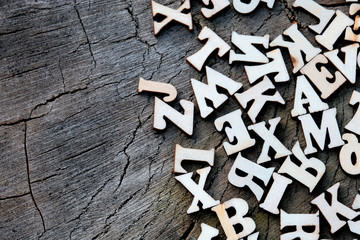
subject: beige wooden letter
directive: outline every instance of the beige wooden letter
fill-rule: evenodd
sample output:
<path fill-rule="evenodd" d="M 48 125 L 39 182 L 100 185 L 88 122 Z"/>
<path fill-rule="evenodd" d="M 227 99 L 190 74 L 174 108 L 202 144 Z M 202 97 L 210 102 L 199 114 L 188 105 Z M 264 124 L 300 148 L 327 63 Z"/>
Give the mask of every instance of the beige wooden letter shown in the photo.
<path fill-rule="evenodd" d="M 229 98 L 224 94 L 218 93 L 217 86 L 227 90 L 230 95 L 232 95 L 242 87 L 242 84 L 233 80 L 218 72 L 209 67 L 206 66 L 206 73 L 208 84 L 206 84 L 194 79 L 191 79 L 193 89 L 199 108 L 201 117 L 206 118 L 210 114 L 217 108 Z M 208 106 L 206 100 L 211 100 L 213 104 L 214 108 Z"/>
<path fill-rule="evenodd" d="M 247 203 L 245 200 L 238 198 L 234 198 L 212 208 L 212 211 L 216 212 L 222 226 L 226 235 L 228 240 L 236 240 L 247 236 L 251 234 L 255 230 L 256 226 L 255 222 L 249 217 L 244 217 L 248 212 L 249 208 Z M 232 206 L 235 210 L 235 215 L 230 217 L 227 213 L 227 209 L 231 208 Z M 241 232 L 237 233 L 234 226 L 241 223 L 242 228 Z"/>
<path fill-rule="evenodd" d="M 320 229 L 319 210 L 317 213 L 313 214 L 289 214 L 282 210 L 281 209 L 280 220 L 280 229 L 282 230 L 286 227 L 290 226 L 294 226 L 296 227 L 296 231 L 283 234 L 280 236 L 280 240 L 290 240 L 294 239 L 307 240 L 315 240 L 319 239 L 320 235 Z M 306 231 L 302 228 L 306 226 L 311 226 L 315 227 L 314 231 L 310 233 Z"/>
<path fill-rule="evenodd" d="M 324 151 L 325 144 L 326 134 L 329 133 L 330 142 L 327 148 L 333 148 L 341 146 L 345 144 L 341 137 L 340 132 L 336 118 L 336 108 L 331 108 L 331 109 L 324 111 L 322 115 L 322 119 L 320 128 L 320 130 L 310 114 L 303 115 L 298 117 L 301 122 L 304 135 L 307 145 L 305 149 L 305 154 L 309 154 L 317 152 L 317 150 L 312 144 L 311 135 L 317 143 L 320 149 Z"/>
<path fill-rule="evenodd" d="M 355 233 L 359 235 L 360 235 L 360 220 L 356 220 L 358 221 L 348 221 L 348 224 L 351 232 Z M 356 210 L 360 210 L 360 194 L 356 195 L 356 196 L 352 205 L 352 209 Z"/>
<path fill-rule="evenodd" d="M 235 61 L 249 62 L 264 63 L 268 63 L 269 59 L 261 52 L 255 47 L 252 45 L 256 44 L 260 44 L 262 45 L 267 49 L 269 46 L 269 35 L 265 35 L 264 37 L 247 35 L 243 35 L 239 34 L 234 31 L 232 33 L 232 38 L 231 40 L 234 45 L 240 49 L 243 53 L 244 54 L 237 54 L 232 50 L 230 51 L 229 62 L 231 64 Z"/>
<path fill-rule="evenodd" d="M 163 101 L 168 102 L 170 102 L 176 99 L 177 95 L 177 91 L 175 87 L 171 84 L 167 83 L 163 83 L 159 82 L 151 81 L 146 80 L 140 77 L 138 87 L 138 92 L 140 93 L 144 91 L 148 91 L 153 92 L 167 94 L 168 96 L 163 97 Z"/>
<path fill-rule="evenodd" d="M 360 220 L 356 221 L 348 221 L 348 223 L 350 231 L 356 234 L 360 235 Z"/>
<path fill-rule="evenodd" d="M 287 188 L 292 182 L 292 180 L 281 175 L 275 172 L 274 172 L 272 176 L 274 181 L 263 203 L 259 205 L 260 207 L 269 212 L 277 215 L 279 212 L 278 206 Z"/>
<path fill-rule="evenodd" d="M 308 81 L 305 76 L 302 75 L 297 77 L 296 87 L 295 94 L 294 103 L 294 107 L 291 112 L 292 117 L 297 117 L 295 116 L 303 115 L 307 113 L 307 111 L 304 107 L 304 104 L 308 104 L 308 111 L 311 113 L 325 110 L 329 108 L 328 104 L 324 103 L 317 94 Z M 307 98 L 302 98 L 302 96 L 304 96 Z"/>
<path fill-rule="evenodd" d="M 288 48 L 288 49 L 293 66 L 293 73 L 298 72 L 304 65 L 304 61 L 302 55 L 303 52 L 305 55 L 306 62 L 310 61 L 313 58 L 321 52 L 321 48 L 315 48 L 304 36 L 298 29 L 297 22 L 283 32 L 283 34 L 289 37 L 293 42 L 288 41 L 284 41 L 284 40 L 281 34 L 271 42 L 270 45 L 272 47 L 279 46 Z"/>
<path fill-rule="evenodd" d="M 359 175 L 360 173 L 360 144 L 357 138 L 354 134 L 350 134 L 348 133 L 343 135 L 343 140 L 347 141 L 347 144 L 346 144 L 341 148 L 339 156 L 340 164 L 343 170 L 347 173 L 351 175 Z M 352 157 L 353 154 L 355 154 L 356 160 L 354 164 Z"/>
<path fill-rule="evenodd" d="M 296 0 L 293 5 L 293 7 L 299 7 L 304 9 L 310 13 L 314 16 L 319 19 L 319 23 L 316 25 L 310 25 L 309 28 L 316 32 L 316 33 L 321 34 L 331 19 L 335 12 L 334 10 L 329 10 L 323 7 L 314 1 L 312 0 Z"/>
<path fill-rule="evenodd" d="M 319 35 L 315 36 L 315 40 L 320 44 L 329 50 L 333 50 L 333 45 L 340 36 L 343 33 L 347 26 L 350 26 L 354 24 L 354 21 L 346 15 L 339 10 L 336 11 L 336 16 L 335 18 L 321 35 Z"/>
<path fill-rule="evenodd" d="M 360 210 L 360 194 L 357 194 L 354 200 L 352 205 L 352 209 L 356 210 Z"/>
<path fill-rule="evenodd" d="M 279 169 L 278 173 L 285 173 L 289 175 L 303 184 L 308 187 L 311 193 L 322 177 L 325 172 L 326 168 L 324 163 L 318 159 L 312 157 L 312 158 L 308 159 L 303 152 L 300 147 L 299 141 L 298 143 L 297 141 L 292 150 L 294 155 L 301 163 L 300 167 L 291 160 L 290 156 L 286 159 Z"/>
<path fill-rule="evenodd" d="M 346 129 L 359 135 L 360 135 L 360 104 L 355 114 L 351 120 L 345 127 L 345 129 Z M 354 90 L 350 99 L 349 105 L 354 105 L 360 102 L 360 92 Z"/>
<path fill-rule="evenodd" d="M 344 63 L 338 56 L 339 49 L 338 51 L 338 49 L 328 52 L 324 53 L 324 54 L 333 64 L 352 84 L 354 84 L 356 80 L 356 70 L 357 54 L 359 46 L 360 45 L 356 43 L 351 45 L 341 48 L 341 52 L 345 53 L 345 59 Z"/>
<path fill-rule="evenodd" d="M 219 204 L 221 202 L 217 200 L 215 200 L 206 192 L 205 192 L 203 188 L 204 188 L 207 177 L 211 169 L 211 167 L 207 167 L 197 170 L 196 172 L 200 175 L 199 182 L 197 185 L 192 178 L 193 173 L 188 173 L 177 176 L 174 178 L 177 180 L 194 196 L 194 198 L 191 205 L 187 211 L 188 214 L 199 211 L 200 210 L 198 205 L 200 201 L 202 204 L 202 208 L 205 209 L 212 207 Z"/>
<path fill-rule="evenodd" d="M 290 155 L 291 155 L 291 153 L 274 135 L 275 130 L 281 119 L 280 117 L 276 117 L 278 118 L 271 119 L 268 121 L 270 125 L 270 129 L 267 129 L 265 125 L 265 121 L 249 126 L 248 129 L 253 131 L 264 140 L 262 151 L 257 161 L 258 164 L 264 163 L 270 161 L 271 161 L 271 159 L 268 155 L 269 149 L 271 146 L 276 152 L 275 159 L 276 159 Z"/>
<path fill-rule="evenodd" d="M 152 13 L 153 17 L 154 17 L 159 14 L 165 16 L 166 18 L 160 22 L 158 22 L 154 21 L 154 34 L 157 35 L 161 30 L 164 27 L 169 23 L 174 20 L 187 26 L 188 26 L 189 30 L 192 30 L 193 28 L 192 18 L 191 13 L 186 14 L 182 13 L 185 10 L 187 10 L 191 8 L 190 4 L 190 0 L 185 0 L 183 4 L 176 10 L 170 8 L 160 4 L 152 0 L 151 2 L 152 4 Z"/>
<path fill-rule="evenodd" d="M 252 0 L 248 1 L 240 0 L 234 0 L 233 3 L 233 5 L 236 11 L 240 12 L 238 13 L 246 14 L 251 12 L 255 10 L 261 1 L 267 3 L 268 8 L 272 9 L 274 4 L 275 0 Z"/>
<path fill-rule="evenodd" d="M 180 100 L 180 105 L 184 110 L 184 114 L 182 114 L 155 96 L 154 113 L 154 121 L 153 128 L 160 130 L 164 130 L 167 124 L 164 118 L 165 117 L 171 121 L 182 130 L 189 135 L 192 135 L 193 131 L 194 108 L 194 104 L 192 102 L 185 100 Z"/>
<path fill-rule="evenodd" d="M 323 193 L 313 200 L 312 199 L 311 203 L 317 206 L 324 216 L 330 225 L 332 234 L 336 232 L 346 224 L 346 222 L 338 218 L 338 214 L 342 216 L 349 220 L 351 220 L 358 216 L 360 213 L 355 212 L 355 211 L 339 202 L 338 201 L 338 190 L 341 183 L 337 183 L 330 188 L 326 191 L 331 194 L 331 205 L 327 202 L 325 198 L 325 194 Z"/>
<path fill-rule="evenodd" d="M 224 9 L 231 4 L 230 3 L 228 0 L 202 0 L 203 3 L 207 6 L 208 6 L 210 2 L 212 3 L 213 7 L 212 9 L 206 8 L 201 8 L 201 11 L 203 15 L 207 18 L 210 18 L 219 12 Z"/>
<path fill-rule="evenodd" d="M 245 238 L 239 240 L 257 240 L 259 235 L 259 232 L 255 232 L 257 233 L 254 233 L 250 235 Z"/>
<path fill-rule="evenodd" d="M 265 168 L 241 156 L 241 153 L 239 153 L 228 175 L 228 179 L 231 184 L 237 187 L 242 188 L 246 186 L 249 187 L 256 197 L 259 202 L 264 192 L 261 186 L 254 182 L 254 177 L 258 178 L 263 182 L 265 186 L 267 185 L 275 168 Z M 237 174 L 237 170 L 242 171 L 246 176 L 244 177 Z"/>
<path fill-rule="evenodd" d="M 255 140 L 251 138 L 241 116 L 242 113 L 240 109 L 239 109 L 225 115 L 221 117 L 216 119 L 214 123 L 217 131 L 222 131 L 223 127 L 225 123 L 229 123 L 231 127 L 225 127 L 225 132 L 230 142 L 237 140 L 237 144 L 231 144 L 227 142 L 224 142 L 224 148 L 227 154 L 227 155 L 231 155 L 245 149 L 249 148 L 255 144 Z"/>
<path fill-rule="evenodd" d="M 235 97 L 242 107 L 246 108 L 248 103 L 253 100 L 253 102 L 247 114 L 249 116 L 253 123 L 256 123 L 256 118 L 266 103 L 267 102 L 277 102 L 282 104 L 286 104 L 284 100 L 277 90 L 274 95 L 265 95 L 264 93 L 270 89 L 275 89 L 275 87 L 268 77 L 266 75 L 263 80 L 249 89 L 242 93 L 238 93 L 234 94 Z"/>
<path fill-rule="evenodd" d="M 202 68 L 206 60 L 212 52 L 214 52 L 217 48 L 218 50 L 218 56 L 221 57 L 225 55 L 230 49 L 230 46 L 223 40 L 214 32 L 212 30 L 205 26 L 206 27 L 203 27 L 198 37 L 199 40 L 203 40 L 207 39 L 207 41 L 205 45 L 198 51 L 194 54 L 190 56 L 186 59 L 191 65 L 199 71 L 201 71 Z"/>
<path fill-rule="evenodd" d="M 303 67 L 300 72 L 308 77 L 318 89 L 322 93 L 321 96 L 322 99 L 326 99 L 336 91 L 342 84 L 346 82 L 345 77 L 338 71 L 335 72 L 335 80 L 333 75 L 327 70 L 325 66 L 322 65 L 319 72 L 317 65 L 321 63 L 324 65 L 326 65 L 328 62 L 327 58 L 323 55 L 319 54 Z M 327 80 L 331 78 L 331 81 Z"/>
<path fill-rule="evenodd" d="M 267 53 L 266 56 L 271 59 L 273 59 L 274 60 L 270 62 L 265 64 L 253 66 L 245 66 L 245 71 L 249 81 L 251 84 L 253 83 L 260 78 L 270 73 L 278 73 L 274 78 L 275 83 L 276 82 L 285 82 L 290 80 L 290 79 L 284 60 L 282 55 L 280 49 L 276 49 Z"/>
<path fill-rule="evenodd" d="M 215 237 L 218 236 L 219 232 L 219 230 L 206 224 L 202 223 L 201 224 L 201 233 L 198 239 L 196 240 L 210 240 Z"/>
<path fill-rule="evenodd" d="M 360 42 L 360 34 L 358 35 L 357 35 L 352 31 L 351 27 L 347 27 L 345 33 L 345 40 L 356 42 Z M 360 4 L 354 3 L 355 4 L 351 4 L 349 9 L 349 13 L 351 16 L 355 15 L 359 10 L 360 12 Z M 359 29 L 360 25 L 360 15 L 355 16 L 355 20 L 353 28 L 356 32 Z M 355 0 L 356 3 L 357 0 Z"/>
<path fill-rule="evenodd" d="M 348 221 L 348 223 L 350 231 L 356 234 L 360 235 L 360 220 L 356 220 L 358 221 Z M 356 195 L 356 196 L 352 205 L 352 209 L 356 210 L 360 210 L 360 194 Z"/>
<path fill-rule="evenodd" d="M 198 149 L 184 148 L 180 145 L 176 143 L 175 152 L 174 169 L 174 173 L 187 173 L 187 172 L 181 165 L 182 161 L 185 160 L 198 161 L 202 162 L 206 162 L 211 166 L 213 166 L 214 162 L 215 153 L 215 149 L 213 148 L 210 150 L 202 150 Z"/>

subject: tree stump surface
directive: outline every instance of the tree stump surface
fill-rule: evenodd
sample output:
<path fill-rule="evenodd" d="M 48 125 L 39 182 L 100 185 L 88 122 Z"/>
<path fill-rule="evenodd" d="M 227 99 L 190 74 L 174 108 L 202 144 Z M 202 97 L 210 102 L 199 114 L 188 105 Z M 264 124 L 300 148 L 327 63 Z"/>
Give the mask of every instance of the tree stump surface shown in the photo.
<path fill-rule="evenodd" d="M 170 122 L 164 132 L 152 129 L 154 96 L 160 96 L 152 93 L 136 93 L 139 77 L 154 81 L 171 83 L 178 89 L 178 97 L 172 105 L 178 110 L 180 98 L 196 102 L 190 82 L 191 78 L 206 82 L 205 71 L 198 72 L 186 62 L 186 58 L 200 49 L 204 44 L 196 39 L 202 27 L 207 25 L 235 49 L 231 42 L 231 32 L 263 36 L 269 33 L 271 41 L 296 21 L 304 35 L 315 45 L 314 34 L 306 27 L 318 21 L 305 11 L 292 8 L 293 0 L 278 0 L 271 10 L 263 3 L 253 12 L 247 15 L 238 14 L 232 6 L 210 20 L 204 18 L 200 12 L 202 1 L 191 1 L 194 31 L 189 31 L 186 26 L 177 23 L 169 24 L 156 38 L 153 33 L 151 2 L 130 0 L 110 1 L 68 1 L 1 1 L 0 16 L 0 181 L 0 239 L 197 239 L 200 233 L 200 224 L 205 223 L 221 230 L 219 239 L 226 238 L 215 213 L 206 209 L 190 215 L 185 214 L 194 197 L 174 178 L 173 167 L 175 143 L 191 148 L 208 149 L 215 148 L 215 162 L 204 189 L 221 202 L 237 197 L 245 199 L 250 207 L 249 216 L 255 220 L 261 239 L 279 239 L 280 231 L 279 217 L 262 210 L 254 195 L 247 189 L 240 189 L 228 183 L 227 176 L 236 156 L 226 156 L 222 143 L 228 141 L 224 133 L 217 132 L 214 126 L 215 119 L 241 107 L 233 97 L 206 119 L 201 118 L 196 104 L 193 136 L 189 137 Z M 289 213 L 314 213 L 318 209 L 309 202 L 337 182 L 341 182 L 339 200 L 350 207 L 359 187 L 359 177 L 352 177 L 344 172 L 339 165 L 339 149 L 326 149 L 313 155 L 326 163 L 326 174 L 312 193 L 296 180 L 286 192 L 280 207 Z M 291 81 L 275 85 L 287 104 L 268 104 L 259 117 L 258 122 L 280 116 L 281 120 L 275 134 L 289 150 L 298 140 L 304 150 L 305 144 L 300 121 L 290 116 L 295 90 L 295 76 L 291 74 Z M 359 87 L 359 79 L 355 85 L 346 83 L 326 102 L 337 109 L 337 118 L 342 134 L 357 108 L 348 104 L 352 91 Z M 228 55 L 222 58 L 213 54 L 205 64 L 242 84 L 244 89 L 250 88 L 242 63 L 228 64 Z M 353 239 L 357 237 L 346 227 L 331 236 L 328 222 L 321 216 L 321 239 Z M 257 141 L 256 146 L 243 152 L 243 156 L 255 161 L 262 150 L 262 140 L 252 135 Z M 322 1 L 329 9 L 338 9 L 347 14 L 349 5 L 341 1 Z M 290 74 L 292 68 L 288 52 L 283 48 L 283 54 Z M 176 9 L 181 1 L 165 1 L 158 2 Z M 278 169 L 284 158 L 270 163 Z M 243 109 L 246 126 L 252 124 Z M 193 170 L 197 167 L 188 163 L 187 168 Z"/>

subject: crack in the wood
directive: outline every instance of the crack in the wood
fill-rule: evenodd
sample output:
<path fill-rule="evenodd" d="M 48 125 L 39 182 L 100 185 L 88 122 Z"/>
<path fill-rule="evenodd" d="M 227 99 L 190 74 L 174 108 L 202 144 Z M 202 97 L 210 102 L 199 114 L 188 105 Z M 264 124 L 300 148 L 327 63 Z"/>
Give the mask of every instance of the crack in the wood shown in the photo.
<path fill-rule="evenodd" d="M 76 225 L 72 231 L 70 232 L 69 237 L 70 240 L 72 239 L 72 234 L 80 227 L 78 227 L 81 222 L 81 218 L 88 210 L 90 206 L 91 205 L 98 194 L 101 193 L 101 192 L 109 182 L 115 178 L 116 177 L 112 177 L 104 182 L 104 183 L 100 188 L 96 190 L 96 193 L 92 195 L 90 200 L 84 208 L 83 208 L 81 213 L 75 218 L 69 221 L 70 222 L 77 220 L 79 220 L 76 224 Z"/>
<path fill-rule="evenodd" d="M 157 47 L 154 47 L 156 53 L 160 56 L 159 63 L 155 71 L 153 72 L 152 73 L 150 79 L 152 79 L 154 74 L 159 71 L 160 68 L 162 64 L 163 60 L 163 58 L 164 54 L 160 52 L 155 48 Z"/>
<path fill-rule="evenodd" d="M 89 37 L 86 30 L 82 19 L 79 11 L 77 7 L 77 3 L 76 0 L 74 0 L 74 7 L 73 5 L 75 12 L 76 10 L 77 16 L 79 21 L 86 38 L 86 39 L 90 54 L 94 63 L 94 68 L 96 68 L 97 64 L 97 63 L 94 56 L 90 40 L 89 41 Z"/>
<path fill-rule="evenodd" d="M 297 22 L 297 17 L 296 12 L 292 9 L 294 8 L 290 7 L 288 2 L 286 1 L 288 0 L 279 0 L 279 2 L 283 4 L 285 10 L 286 8 L 287 12 L 286 15 L 288 19 L 291 23 L 296 22 Z"/>
<path fill-rule="evenodd" d="M 273 17 L 274 14 L 270 11 L 270 14 L 263 22 L 255 31 L 255 34 L 258 33 L 258 32 L 268 21 L 269 20 Z"/>
<path fill-rule="evenodd" d="M 115 192 L 119 189 L 122 184 L 124 178 L 127 172 L 127 170 L 130 164 L 130 157 L 126 151 L 134 141 L 136 137 L 136 135 L 139 129 L 150 119 L 152 115 L 150 114 L 144 122 L 141 122 L 141 116 L 143 112 L 145 109 L 149 104 L 148 104 L 146 105 L 145 105 L 138 118 L 139 123 L 138 124 L 134 131 L 132 133 L 132 137 L 129 142 L 117 155 L 121 153 L 124 153 L 127 158 L 127 161 L 124 168 L 123 172 L 121 176 L 117 187 L 114 191 Z"/>
<path fill-rule="evenodd" d="M 63 92 L 46 100 L 45 101 L 45 102 L 37 104 L 30 112 L 29 117 L 25 118 L 23 118 L 13 121 L 6 121 L 0 122 L 0 127 L 5 126 L 11 126 L 16 125 L 21 123 L 25 123 L 32 120 L 41 118 L 48 114 L 51 110 L 46 113 L 36 117 L 32 117 L 33 112 L 38 108 L 42 106 L 44 106 L 51 102 L 53 102 L 59 98 L 65 95 L 77 93 L 78 92 L 84 90 L 88 88 L 88 86 L 85 87 L 76 89 L 69 91 Z"/>
<path fill-rule="evenodd" d="M 113 222 L 109 223 L 108 224 L 108 220 L 115 216 L 117 212 L 121 210 L 124 206 L 134 198 L 142 189 L 139 189 L 128 198 L 124 201 L 122 203 L 119 207 L 115 209 L 115 211 L 108 216 L 105 220 L 105 226 L 104 226 L 102 231 L 93 237 L 92 240 L 98 239 L 107 233 L 112 223 Z"/>
<path fill-rule="evenodd" d="M 0 36 L 4 36 L 9 35 L 23 31 L 28 30 L 33 28 L 32 26 L 30 27 L 23 28 L 21 29 L 17 29 L 6 32 L 0 32 Z"/>
<path fill-rule="evenodd" d="M 219 199 L 220 199 L 221 202 L 224 202 L 223 199 L 224 196 L 229 187 L 229 181 L 227 181 L 226 184 L 227 184 L 225 189 Z"/>
<path fill-rule="evenodd" d="M 125 1 L 128 5 L 125 9 L 127 10 L 131 17 L 131 18 L 135 25 L 135 38 L 140 42 L 148 46 L 148 48 L 155 45 L 156 44 L 149 44 L 146 40 L 142 39 L 139 35 L 139 23 L 138 19 L 134 13 L 133 6 L 131 2 L 132 1 L 126 0 Z"/>
<path fill-rule="evenodd" d="M 153 203 L 157 203 L 158 206 L 160 203 L 161 194 L 166 190 L 169 184 L 171 179 L 173 176 L 174 175 L 170 174 L 168 179 L 167 180 L 165 185 L 162 189 L 158 195 L 157 200 L 153 202 L 150 207 L 154 204 Z M 149 222 L 145 224 L 143 230 L 147 229 L 148 226 L 152 225 L 154 220 L 161 214 L 161 211 L 157 211 L 156 213 Z M 167 200 L 165 201 L 169 204 L 166 205 L 169 206 L 170 205 L 169 201 L 171 197 L 172 193 L 173 190 L 176 185 L 177 184 L 173 184 L 168 193 L 166 194 L 169 196 Z M 140 239 L 146 239 L 144 238 L 148 232 L 147 230 L 142 236 Z M 165 165 L 164 163 L 163 166 Z"/>
<path fill-rule="evenodd" d="M 27 175 L 28 185 L 31 197 L 35 207 L 37 210 L 40 216 L 42 224 L 43 230 L 43 231 L 39 236 L 39 238 L 44 234 L 46 230 L 45 223 L 43 215 L 40 210 L 35 199 L 33 192 L 31 183 L 30 170 L 30 164 L 28 152 L 27 143 L 27 122 L 25 122 L 24 125 L 24 150 L 26 162 Z"/>
<path fill-rule="evenodd" d="M 7 80 L 7 79 L 11 80 L 16 76 L 21 75 L 34 71 L 44 68 L 48 67 L 50 65 L 44 64 L 46 65 L 43 65 L 29 69 L 25 70 L 21 72 L 16 73 L 9 76 L 7 76 L 1 79 L 3 80 Z"/>
<path fill-rule="evenodd" d="M 26 192 L 28 193 L 25 193 L 18 195 L 9 196 L 1 198 L 0 197 L 0 201 L 11 199 L 13 199 L 23 197 L 30 194 L 30 192 Z"/>
<path fill-rule="evenodd" d="M 46 180 L 56 176 L 57 176 L 61 175 L 56 173 L 54 174 L 53 174 L 41 179 L 32 181 L 31 184 L 37 183 L 41 182 L 46 181 Z"/>
<path fill-rule="evenodd" d="M 183 235 L 178 239 L 181 240 L 186 240 L 189 236 L 193 230 L 195 226 L 196 221 L 193 221 L 185 231 Z"/>
<path fill-rule="evenodd" d="M 270 216 L 271 215 L 267 214 L 267 221 L 266 234 L 265 239 L 268 239 L 268 237 L 270 226 Z"/>
<path fill-rule="evenodd" d="M 103 145 L 107 143 L 108 142 L 103 142 L 101 143 L 96 145 L 88 148 L 76 154 L 66 158 L 62 160 L 64 162 L 71 159 L 78 157 L 84 154 L 97 148 L 102 146 Z M 98 164 L 100 165 L 103 163 Z"/>

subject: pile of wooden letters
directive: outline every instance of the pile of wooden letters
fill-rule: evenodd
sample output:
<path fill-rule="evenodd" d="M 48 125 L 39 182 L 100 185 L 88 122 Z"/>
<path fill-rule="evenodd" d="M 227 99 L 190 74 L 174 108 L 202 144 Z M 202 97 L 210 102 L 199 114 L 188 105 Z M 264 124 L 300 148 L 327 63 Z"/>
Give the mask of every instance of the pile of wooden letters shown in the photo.
<path fill-rule="evenodd" d="M 227 155 L 238 154 L 228 175 L 228 181 L 233 185 L 240 188 L 247 187 L 253 192 L 262 209 L 276 215 L 280 214 L 280 229 L 290 226 L 295 226 L 294 231 L 282 234 L 279 239 L 303 239 L 308 240 L 320 238 L 319 213 L 323 215 L 330 226 L 331 233 L 335 233 L 347 224 L 352 233 L 360 235 L 360 195 L 356 196 L 352 206 L 347 206 L 338 201 L 339 182 L 327 189 L 332 201 L 327 201 L 324 192 L 310 202 L 320 210 L 313 214 L 303 214 L 287 213 L 279 208 L 279 204 L 288 186 L 295 180 L 303 184 L 312 192 L 326 171 L 326 166 L 321 160 L 307 156 L 325 148 L 327 133 L 330 140 L 328 148 L 340 148 L 339 161 L 343 171 L 351 175 L 360 175 L 360 144 L 356 135 L 360 135 L 360 112 L 359 108 L 345 128 L 348 132 L 341 136 L 336 117 L 336 108 L 330 109 L 326 101 L 333 93 L 345 84 L 354 84 L 356 80 L 356 69 L 360 62 L 359 46 L 360 38 L 360 4 L 349 0 L 349 14 L 327 9 L 312 0 L 296 0 L 292 7 L 302 9 L 319 20 L 318 24 L 308 26 L 316 34 L 315 39 L 324 49 L 313 46 L 298 29 L 298 24 L 294 23 L 280 35 L 270 42 L 270 35 L 260 36 L 243 35 L 233 32 L 231 38 L 232 43 L 243 53 L 237 53 L 211 29 L 204 25 L 197 38 L 205 42 L 202 48 L 186 59 L 198 72 L 203 69 L 206 61 L 214 51 L 220 58 L 229 52 L 229 63 L 240 62 L 253 63 L 244 69 L 251 87 L 239 94 L 242 84 L 205 65 L 207 84 L 191 78 L 192 86 L 201 117 L 205 118 L 226 101 L 229 96 L 234 96 L 244 110 L 248 108 L 247 114 L 254 125 L 246 126 L 242 118 L 242 111 L 238 109 L 216 119 L 214 123 L 217 130 L 225 132 L 229 142 L 224 142 L 223 146 Z M 174 177 L 194 196 L 191 206 L 187 209 L 188 214 L 200 211 L 199 202 L 202 209 L 210 209 L 215 212 L 228 239 L 257 239 L 259 234 L 253 219 L 246 216 L 249 208 L 247 202 L 240 198 L 235 198 L 222 203 L 211 196 L 204 190 L 207 177 L 214 163 L 215 149 L 207 150 L 185 148 L 177 144 L 175 148 Z M 288 50 L 293 67 L 292 73 L 297 75 L 293 109 L 290 116 L 298 119 L 301 123 L 307 147 L 303 151 L 297 141 L 289 151 L 274 134 L 276 128 L 280 121 L 280 117 L 268 120 L 269 129 L 265 122 L 257 122 L 257 116 L 267 103 L 285 104 L 284 100 L 273 84 L 290 81 L 290 77 L 279 47 Z M 138 91 L 158 92 L 167 95 L 162 99 L 155 97 L 153 128 L 160 130 L 165 129 L 167 124 L 165 118 L 189 135 L 193 135 L 194 103 L 186 100 L 180 100 L 183 114 L 169 105 L 177 96 L 177 89 L 170 84 L 151 81 L 140 78 Z M 169 22 L 178 22 L 192 30 L 193 26 L 191 13 L 183 13 L 190 10 L 190 0 L 185 0 L 177 10 L 152 1 L 152 16 L 163 15 L 162 21 L 154 21 L 154 34 L 158 34 Z M 253 0 L 247 1 L 233 0 L 233 8 L 241 14 L 251 13 L 261 3 L 272 9 L 275 0 Z M 262 151 L 256 163 L 243 157 L 241 151 L 254 146 L 256 141 L 249 135 L 251 130 L 264 140 Z M 203 4 L 211 8 L 202 7 L 201 11 L 205 18 L 210 18 L 230 5 L 229 0 L 202 0 Z M 277 172 L 261 165 L 272 160 L 268 154 L 271 147 L 276 153 L 274 158 L 286 158 Z M 182 160 L 200 161 L 210 165 L 195 172 L 187 172 L 182 166 Z M 209 240 L 218 235 L 220 230 L 203 223 L 201 224 L 202 232 L 198 239 Z M 360 102 L 360 92 L 353 91 L 349 104 L 354 106 Z M 344 33 L 347 45 L 335 50 L 334 45 Z M 322 113 L 321 126 L 317 125 L 312 116 L 314 112 Z M 254 179 L 256 178 L 270 189 L 265 197 L 263 188 Z M 255 45 L 262 45 L 264 49 L 274 49 L 263 54 Z M 313 232 L 304 231 L 303 226 L 313 226 Z M 327 68 L 330 63 L 336 70 L 333 75 Z M 218 92 L 217 86 L 227 91 L 228 95 Z M 199 178 L 198 182 L 193 181 L 193 174 L 198 174 Z M 229 216 L 227 209 L 235 209 L 235 213 Z M 275 94 L 266 94 L 270 88 Z M 243 227 L 239 230 L 234 227 L 239 224 Z M 240 169 L 246 176 L 237 174 Z M 312 146 L 315 141 L 319 148 Z M 272 177 L 272 186 L 268 185 Z M 339 57 L 340 50 L 343 57 Z"/>

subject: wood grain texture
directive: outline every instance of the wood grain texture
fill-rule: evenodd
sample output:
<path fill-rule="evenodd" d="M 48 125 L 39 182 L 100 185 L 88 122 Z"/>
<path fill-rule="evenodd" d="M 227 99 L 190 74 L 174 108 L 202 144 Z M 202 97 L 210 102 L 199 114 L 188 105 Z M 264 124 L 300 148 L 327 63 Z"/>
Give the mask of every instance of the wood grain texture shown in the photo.
<path fill-rule="evenodd" d="M 153 33 L 152 15 L 150 1 L 121 0 L 83 1 L 14 0 L 0 2 L 0 233 L 1 239 L 196 239 L 200 235 L 202 223 L 218 228 L 220 239 L 226 238 L 215 213 L 208 209 L 187 216 L 186 211 L 192 202 L 193 196 L 174 179 L 173 166 L 175 143 L 187 148 L 206 149 L 215 148 L 215 161 L 204 188 L 213 198 L 224 202 L 235 197 L 245 199 L 249 205 L 249 214 L 256 222 L 259 239 L 278 239 L 280 235 L 280 217 L 265 212 L 249 190 L 236 188 L 228 182 L 227 177 L 236 156 L 227 157 L 222 145 L 227 139 L 224 133 L 217 132 L 213 120 L 241 107 L 233 96 L 204 121 L 195 106 L 194 133 L 190 138 L 170 122 L 164 131 L 152 130 L 154 93 L 137 93 L 138 77 L 149 80 L 170 83 L 178 89 L 178 97 L 172 106 L 180 110 L 179 98 L 196 102 L 190 82 L 191 77 L 206 82 L 204 70 L 199 72 L 186 62 L 186 57 L 191 56 L 204 45 L 196 39 L 203 26 L 209 27 L 230 45 L 232 30 L 240 34 L 263 36 L 269 33 L 271 41 L 297 20 L 300 32 L 315 46 L 314 34 L 306 27 L 318 21 L 304 11 L 291 8 L 293 0 L 276 0 L 272 10 L 262 3 L 252 14 L 240 15 L 231 6 L 209 20 L 201 15 L 202 1 L 191 1 L 194 29 L 191 33 L 184 25 L 174 23 L 167 26 L 155 37 Z M 284 197 L 292 201 L 280 201 L 280 208 L 289 213 L 314 213 L 318 210 L 309 202 L 340 180 L 339 200 L 350 207 L 360 185 L 359 177 L 348 176 L 340 167 L 338 156 L 340 149 L 336 148 L 313 154 L 326 164 L 327 172 L 311 194 L 306 187 L 295 181 L 285 192 Z M 280 116 L 281 120 L 274 133 L 289 150 L 298 140 L 303 150 L 305 145 L 300 122 L 290 115 L 294 100 L 296 77 L 292 74 L 289 82 L 273 84 L 285 100 L 285 105 L 269 104 L 258 117 L 259 122 Z M 346 83 L 326 101 L 330 108 L 337 107 L 337 118 L 342 134 L 346 124 L 350 121 L 356 109 L 348 104 L 352 93 L 360 85 L 358 76 L 355 84 Z M 243 63 L 228 64 L 228 54 L 221 58 L 213 54 L 205 64 L 243 84 L 243 90 L 249 89 Z M 320 238 L 339 239 L 356 238 L 346 227 L 331 237 L 328 223 L 320 217 Z M 262 151 L 262 139 L 251 132 L 258 144 L 242 153 L 245 158 L 255 161 Z M 348 3 L 338 3 L 330 8 L 348 13 Z M 178 0 L 164 0 L 160 2 L 175 9 L 181 4 Z M 283 51 L 285 61 L 290 73 L 291 62 L 287 52 Z M 278 159 L 267 166 L 279 168 L 284 159 Z M 243 110 L 243 117 L 247 126 L 252 123 Z M 197 166 L 184 165 L 189 172 Z M 316 122 L 322 116 L 314 114 Z"/>

